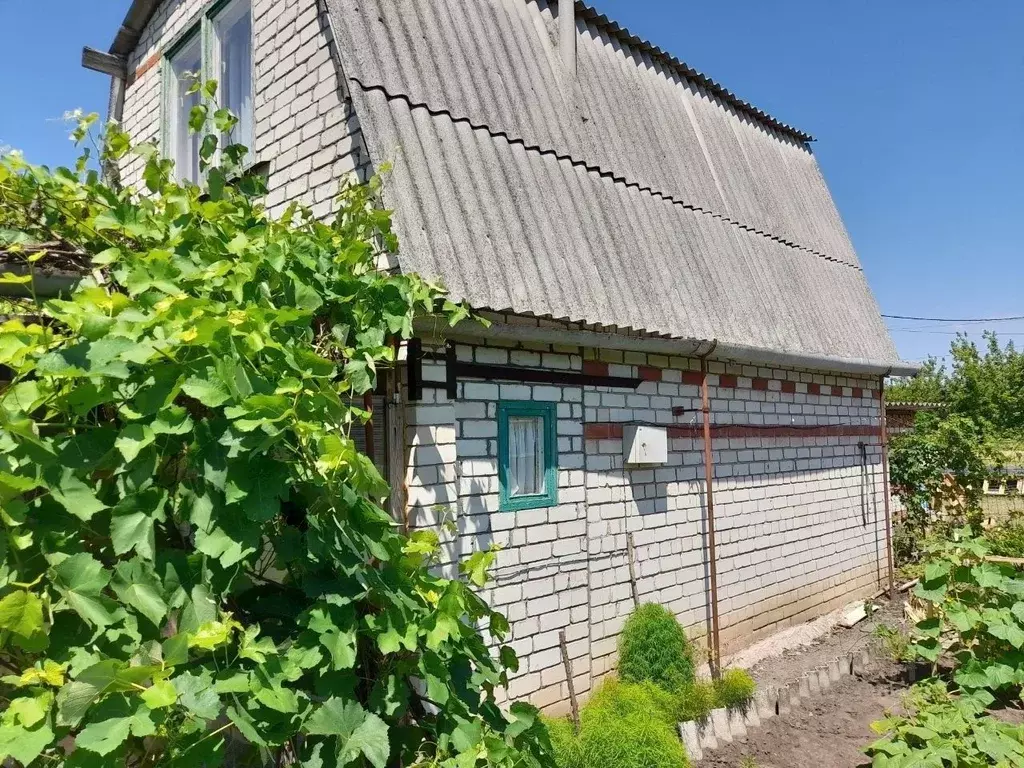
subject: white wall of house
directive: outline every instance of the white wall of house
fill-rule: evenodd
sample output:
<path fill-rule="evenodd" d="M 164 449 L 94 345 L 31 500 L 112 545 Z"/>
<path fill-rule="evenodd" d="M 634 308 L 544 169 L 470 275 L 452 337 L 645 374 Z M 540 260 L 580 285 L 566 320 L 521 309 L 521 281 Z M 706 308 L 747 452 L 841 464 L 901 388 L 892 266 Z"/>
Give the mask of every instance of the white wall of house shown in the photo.
<path fill-rule="evenodd" d="M 494 542 L 502 546 L 486 597 L 512 621 L 512 644 L 523 660 L 509 693 L 557 710 L 567 704 L 566 678 L 558 646 L 558 632 L 565 629 L 578 693 L 586 693 L 598 678 L 614 668 L 618 631 L 633 608 L 627 558 L 627 533 L 633 533 L 640 600 L 660 603 L 675 611 L 701 649 L 706 647 L 709 628 L 705 497 L 698 361 L 626 352 L 531 344 L 499 346 L 456 346 L 459 360 L 647 378 L 636 390 L 476 380 L 459 381 L 457 401 L 446 400 L 444 389 L 425 388 L 422 402 L 410 404 L 407 411 L 408 497 L 410 518 L 419 526 L 437 525 L 444 516 L 454 520 L 458 533 L 445 542 L 450 563 Z M 712 424 L 732 425 L 731 434 L 713 440 L 722 647 L 726 655 L 781 629 L 809 619 L 876 590 L 886 568 L 877 380 L 710 362 Z M 499 511 L 497 404 L 504 399 L 557 402 L 558 497 L 556 506 L 515 512 Z M 621 425 L 633 422 L 663 424 L 669 428 L 669 454 L 665 465 L 624 468 Z M 444 381 L 444 361 L 424 362 L 424 378 Z"/>
<path fill-rule="evenodd" d="M 267 205 L 272 214 L 282 211 L 289 202 L 298 201 L 310 207 L 319 218 L 330 214 L 339 183 L 346 174 L 367 172 L 367 161 L 359 126 L 332 54 L 333 40 L 325 12 L 321 13 L 316 0 L 251 0 L 253 35 L 254 91 L 254 139 L 250 161 L 269 165 Z M 129 80 L 125 93 L 124 126 L 136 142 L 160 141 L 162 69 L 166 64 L 165 53 L 181 35 L 196 25 L 210 4 L 207 0 L 165 0 L 152 18 L 128 64 Z M 141 187 L 142 161 L 132 157 L 121 168 L 123 183 Z"/>

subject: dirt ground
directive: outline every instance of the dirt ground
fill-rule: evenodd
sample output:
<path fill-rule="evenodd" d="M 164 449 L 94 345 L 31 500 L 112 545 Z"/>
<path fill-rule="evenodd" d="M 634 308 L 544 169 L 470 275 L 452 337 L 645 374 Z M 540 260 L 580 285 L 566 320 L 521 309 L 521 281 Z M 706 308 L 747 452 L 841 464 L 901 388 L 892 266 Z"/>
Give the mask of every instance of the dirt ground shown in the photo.
<path fill-rule="evenodd" d="M 816 698 L 805 701 L 788 715 L 772 718 L 744 739 L 733 742 L 707 754 L 699 764 L 700 768 L 855 768 L 870 764 L 861 749 L 879 737 L 869 728 L 872 722 L 881 719 L 885 710 L 898 708 L 902 694 L 906 688 L 896 665 L 884 660 L 875 660 L 862 675 L 845 677 Z"/>
<path fill-rule="evenodd" d="M 844 657 L 861 648 L 878 646 L 879 642 L 874 633 L 879 624 L 885 624 L 892 627 L 904 627 L 904 599 L 894 602 L 882 599 L 874 601 L 874 610 L 867 618 L 851 628 L 836 626 L 809 644 L 786 650 L 782 653 L 764 659 L 749 670 L 760 688 L 778 687 L 798 678 L 806 671 L 826 664 L 838 657 Z"/>

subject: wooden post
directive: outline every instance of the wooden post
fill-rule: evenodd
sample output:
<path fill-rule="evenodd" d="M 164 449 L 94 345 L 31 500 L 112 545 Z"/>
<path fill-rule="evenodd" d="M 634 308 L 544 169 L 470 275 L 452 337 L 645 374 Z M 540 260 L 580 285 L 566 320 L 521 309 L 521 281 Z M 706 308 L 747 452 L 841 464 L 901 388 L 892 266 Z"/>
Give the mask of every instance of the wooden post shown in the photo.
<path fill-rule="evenodd" d="M 639 599 L 637 582 L 635 570 L 635 558 L 634 539 L 632 533 L 627 533 L 627 548 L 629 575 L 632 596 L 635 608 L 639 606 Z"/>
<path fill-rule="evenodd" d="M 578 703 L 575 691 L 571 663 L 568 653 L 566 638 L 564 630 L 559 631 L 559 641 L 562 659 L 565 670 L 571 710 L 571 715 L 575 730 L 578 733 L 580 729 L 580 720 Z"/>

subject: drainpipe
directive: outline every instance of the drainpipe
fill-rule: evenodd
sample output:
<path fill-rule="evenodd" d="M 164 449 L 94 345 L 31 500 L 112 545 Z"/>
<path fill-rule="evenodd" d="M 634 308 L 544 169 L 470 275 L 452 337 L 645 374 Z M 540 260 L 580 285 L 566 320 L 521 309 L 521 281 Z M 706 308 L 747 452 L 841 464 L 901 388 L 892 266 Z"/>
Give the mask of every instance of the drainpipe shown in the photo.
<path fill-rule="evenodd" d="M 558 45 L 563 67 L 567 75 L 575 76 L 577 67 L 576 58 L 576 35 L 575 0 L 558 0 Z"/>
<path fill-rule="evenodd" d="M 890 487 L 888 453 L 888 441 L 885 390 L 885 374 L 879 378 L 880 394 L 880 438 L 882 458 L 883 488 L 883 494 L 886 540 L 886 546 L 888 573 L 888 589 L 890 600 L 896 600 L 896 591 L 894 577 L 894 563 L 892 543 L 892 531 L 890 501 Z"/>
<path fill-rule="evenodd" d="M 721 656 L 720 645 L 720 634 L 715 523 L 713 496 L 713 481 L 714 469 L 710 418 L 711 414 L 708 381 L 708 373 L 707 356 L 713 349 L 701 357 L 701 386 L 703 425 L 706 503 L 710 589 L 710 601 L 712 624 L 712 656 L 710 663 L 713 676 L 717 679 L 720 675 Z"/>

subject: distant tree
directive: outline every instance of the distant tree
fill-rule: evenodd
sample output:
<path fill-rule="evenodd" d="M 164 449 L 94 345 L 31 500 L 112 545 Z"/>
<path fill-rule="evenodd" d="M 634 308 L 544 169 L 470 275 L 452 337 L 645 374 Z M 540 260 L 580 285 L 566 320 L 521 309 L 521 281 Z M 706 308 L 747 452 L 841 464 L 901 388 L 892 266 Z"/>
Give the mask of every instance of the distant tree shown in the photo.
<path fill-rule="evenodd" d="M 935 356 L 930 356 L 924 361 L 921 371 L 916 377 L 903 377 L 895 379 L 886 386 L 886 399 L 890 402 L 944 402 L 946 398 L 945 388 L 947 379 L 947 373 L 945 368 Z"/>

